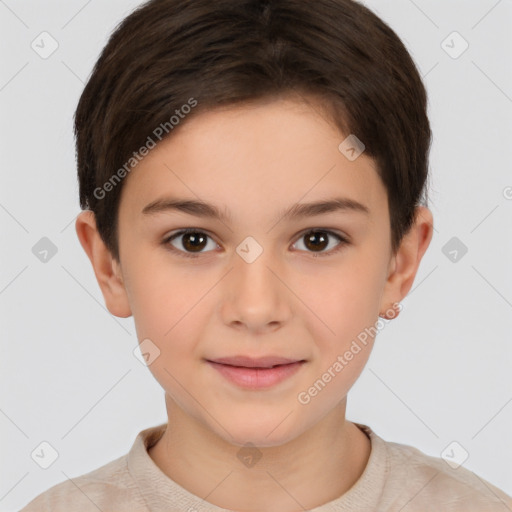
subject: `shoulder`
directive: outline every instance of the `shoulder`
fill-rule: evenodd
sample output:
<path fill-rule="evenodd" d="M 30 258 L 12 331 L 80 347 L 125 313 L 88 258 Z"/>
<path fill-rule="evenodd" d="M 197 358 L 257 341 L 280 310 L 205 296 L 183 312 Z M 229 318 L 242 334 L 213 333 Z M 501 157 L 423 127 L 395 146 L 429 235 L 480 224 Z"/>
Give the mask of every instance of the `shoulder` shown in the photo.
<path fill-rule="evenodd" d="M 96 512 L 100 510 L 115 510 L 120 512 L 124 510 L 133 512 L 146 511 L 147 509 L 142 498 L 138 492 L 138 487 L 131 477 L 127 465 L 127 454 L 90 472 L 77 477 L 69 478 L 53 486 L 30 501 L 20 512 L 67 512 L 71 510 L 75 512 Z"/>
<path fill-rule="evenodd" d="M 444 459 L 427 455 L 418 449 L 408 445 L 384 441 L 388 457 L 388 474 L 384 491 L 383 500 L 392 503 L 400 503 L 407 512 L 430 510 L 435 507 L 447 512 L 505 512 L 512 509 L 512 498 L 502 491 L 474 473 L 462 466 L 452 467 Z"/>

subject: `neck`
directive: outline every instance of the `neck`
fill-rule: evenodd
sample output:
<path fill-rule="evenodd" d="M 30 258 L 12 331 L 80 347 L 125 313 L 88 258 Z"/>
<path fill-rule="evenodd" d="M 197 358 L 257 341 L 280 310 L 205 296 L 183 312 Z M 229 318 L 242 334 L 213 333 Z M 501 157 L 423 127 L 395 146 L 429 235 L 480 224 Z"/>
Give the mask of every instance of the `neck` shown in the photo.
<path fill-rule="evenodd" d="M 299 436 L 280 446 L 262 447 L 242 447 L 228 442 L 185 413 L 167 394 L 166 402 L 169 421 L 167 429 L 159 441 L 147 451 L 155 463 L 168 477 L 193 494 L 219 507 L 233 510 L 277 512 L 290 512 L 318 507 L 339 497 L 354 485 L 365 469 L 371 449 L 370 439 L 352 423 L 345 420 L 346 399 L 342 400 L 325 418 Z"/>

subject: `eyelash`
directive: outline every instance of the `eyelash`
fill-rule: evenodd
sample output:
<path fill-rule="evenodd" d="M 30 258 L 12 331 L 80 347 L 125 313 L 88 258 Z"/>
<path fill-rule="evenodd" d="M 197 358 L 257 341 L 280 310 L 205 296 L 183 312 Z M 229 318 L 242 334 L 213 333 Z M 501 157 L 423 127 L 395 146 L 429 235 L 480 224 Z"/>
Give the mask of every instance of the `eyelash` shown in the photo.
<path fill-rule="evenodd" d="M 309 251 L 313 257 L 324 257 L 332 255 L 338 252 L 350 243 L 347 238 L 327 229 L 316 228 L 314 229 L 310 229 L 301 233 L 297 240 L 298 241 L 306 235 L 312 233 L 320 233 L 327 234 L 337 239 L 340 243 L 334 248 L 329 251 L 324 251 L 316 253 Z M 195 228 L 188 228 L 179 231 L 165 238 L 162 243 L 167 249 L 174 253 L 179 253 L 180 256 L 188 258 L 197 258 L 204 253 L 191 253 L 177 249 L 170 244 L 171 241 L 184 235 L 193 233 L 194 234 L 203 234 L 210 238 L 212 238 L 205 232 Z"/>

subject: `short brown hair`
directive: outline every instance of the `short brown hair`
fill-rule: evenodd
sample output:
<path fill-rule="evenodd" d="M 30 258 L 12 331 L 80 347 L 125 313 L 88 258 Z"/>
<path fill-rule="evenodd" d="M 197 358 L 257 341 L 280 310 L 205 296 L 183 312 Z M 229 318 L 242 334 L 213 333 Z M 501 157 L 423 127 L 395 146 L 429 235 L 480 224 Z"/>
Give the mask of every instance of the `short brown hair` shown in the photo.
<path fill-rule="evenodd" d="M 148 142 L 157 127 L 165 127 L 165 136 L 171 136 L 173 128 L 204 111 L 220 106 L 276 98 L 293 93 L 321 99 L 333 120 L 346 136 L 353 134 L 364 143 L 366 155 L 374 158 L 387 191 L 391 225 L 391 241 L 394 252 L 414 220 L 414 211 L 425 196 L 431 133 L 427 112 L 427 94 L 417 68 L 402 42 L 392 29 L 366 7 L 352 0 L 150 0 L 136 9 L 116 27 L 96 64 L 81 96 L 75 115 L 75 129 L 80 201 L 81 208 L 94 211 L 99 233 L 114 258 L 119 261 L 118 232 L 118 207 L 125 175 L 136 164 L 134 153 Z M 182 111 L 184 105 L 195 105 Z"/>

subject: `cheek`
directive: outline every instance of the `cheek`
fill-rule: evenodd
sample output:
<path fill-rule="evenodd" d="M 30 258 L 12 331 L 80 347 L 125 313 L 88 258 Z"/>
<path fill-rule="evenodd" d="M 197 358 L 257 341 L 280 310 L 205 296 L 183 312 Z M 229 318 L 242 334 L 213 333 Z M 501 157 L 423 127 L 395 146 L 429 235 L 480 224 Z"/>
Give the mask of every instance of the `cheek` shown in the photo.
<path fill-rule="evenodd" d="M 130 291 L 133 314 L 139 342 L 148 338 L 157 346 L 161 356 L 156 364 L 151 366 L 151 371 L 159 371 L 159 366 L 179 371 L 183 361 L 196 357 L 202 357 L 197 348 L 204 337 L 203 330 L 209 323 L 215 305 L 214 298 L 214 285 L 219 278 L 210 272 L 191 266 L 173 265 L 160 256 L 151 258 L 149 253 L 147 258 L 138 258 L 145 261 L 144 272 L 132 272 Z M 144 267 L 139 264 L 138 270 Z"/>
<path fill-rule="evenodd" d="M 149 337 L 149 331 L 155 337 L 164 341 L 176 331 L 183 327 L 181 319 L 186 320 L 189 315 L 194 313 L 194 306 L 208 289 L 207 284 L 204 280 L 198 280 L 185 269 L 171 262 L 166 256 L 163 249 L 158 248 L 145 251 L 140 251 L 133 255 L 127 266 L 128 272 L 127 289 L 134 319 L 144 335 Z"/>
<path fill-rule="evenodd" d="M 133 311 L 138 339 L 143 350 L 142 343 L 148 343 L 151 348 L 157 355 L 147 367 L 163 388 L 180 403 L 186 398 L 186 394 L 180 400 L 181 392 L 181 385 L 190 377 L 190 368 L 184 363 L 195 358 L 201 336 L 197 326 L 207 321 L 204 317 L 204 308 L 200 300 L 208 289 L 203 282 L 200 289 L 195 291 L 188 286 L 180 286 L 182 279 L 176 277 L 168 279 L 151 279 L 145 282 L 141 282 L 137 297 L 137 304 Z"/>
<path fill-rule="evenodd" d="M 365 251 L 356 251 L 344 262 L 321 277 L 317 275 L 316 286 L 306 286 L 302 289 L 308 293 L 304 302 L 315 306 L 310 306 L 316 315 L 307 315 L 311 319 L 308 327 L 315 341 L 315 356 L 319 364 L 314 372 L 316 377 L 307 386 L 314 386 L 313 394 L 318 387 L 323 398 L 315 402 L 317 407 L 321 408 L 321 403 L 335 404 L 348 392 L 363 370 L 370 356 L 376 332 L 375 327 L 378 317 L 380 297 L 382 292 L 383 263 L 374 257 L 371 250 Z"/>
<path fill-rule="evenodd" d="M 310 283 L 304 283 L 303 290 L 304 303 L 313 311 L 315 320 L 319 326 L 315 330 L 321 329 L 326 335 L 322 338 L 344 339 L 357 335 L 359 331 L 376 321 L 378 315 L 380 299 L 383 284 L 381 264 L 370 256 L 366 256 L 360 252 L 354 252 L 353 256 L 341 262 L 339 266 L 330 269 L 315 276 Z"/>

